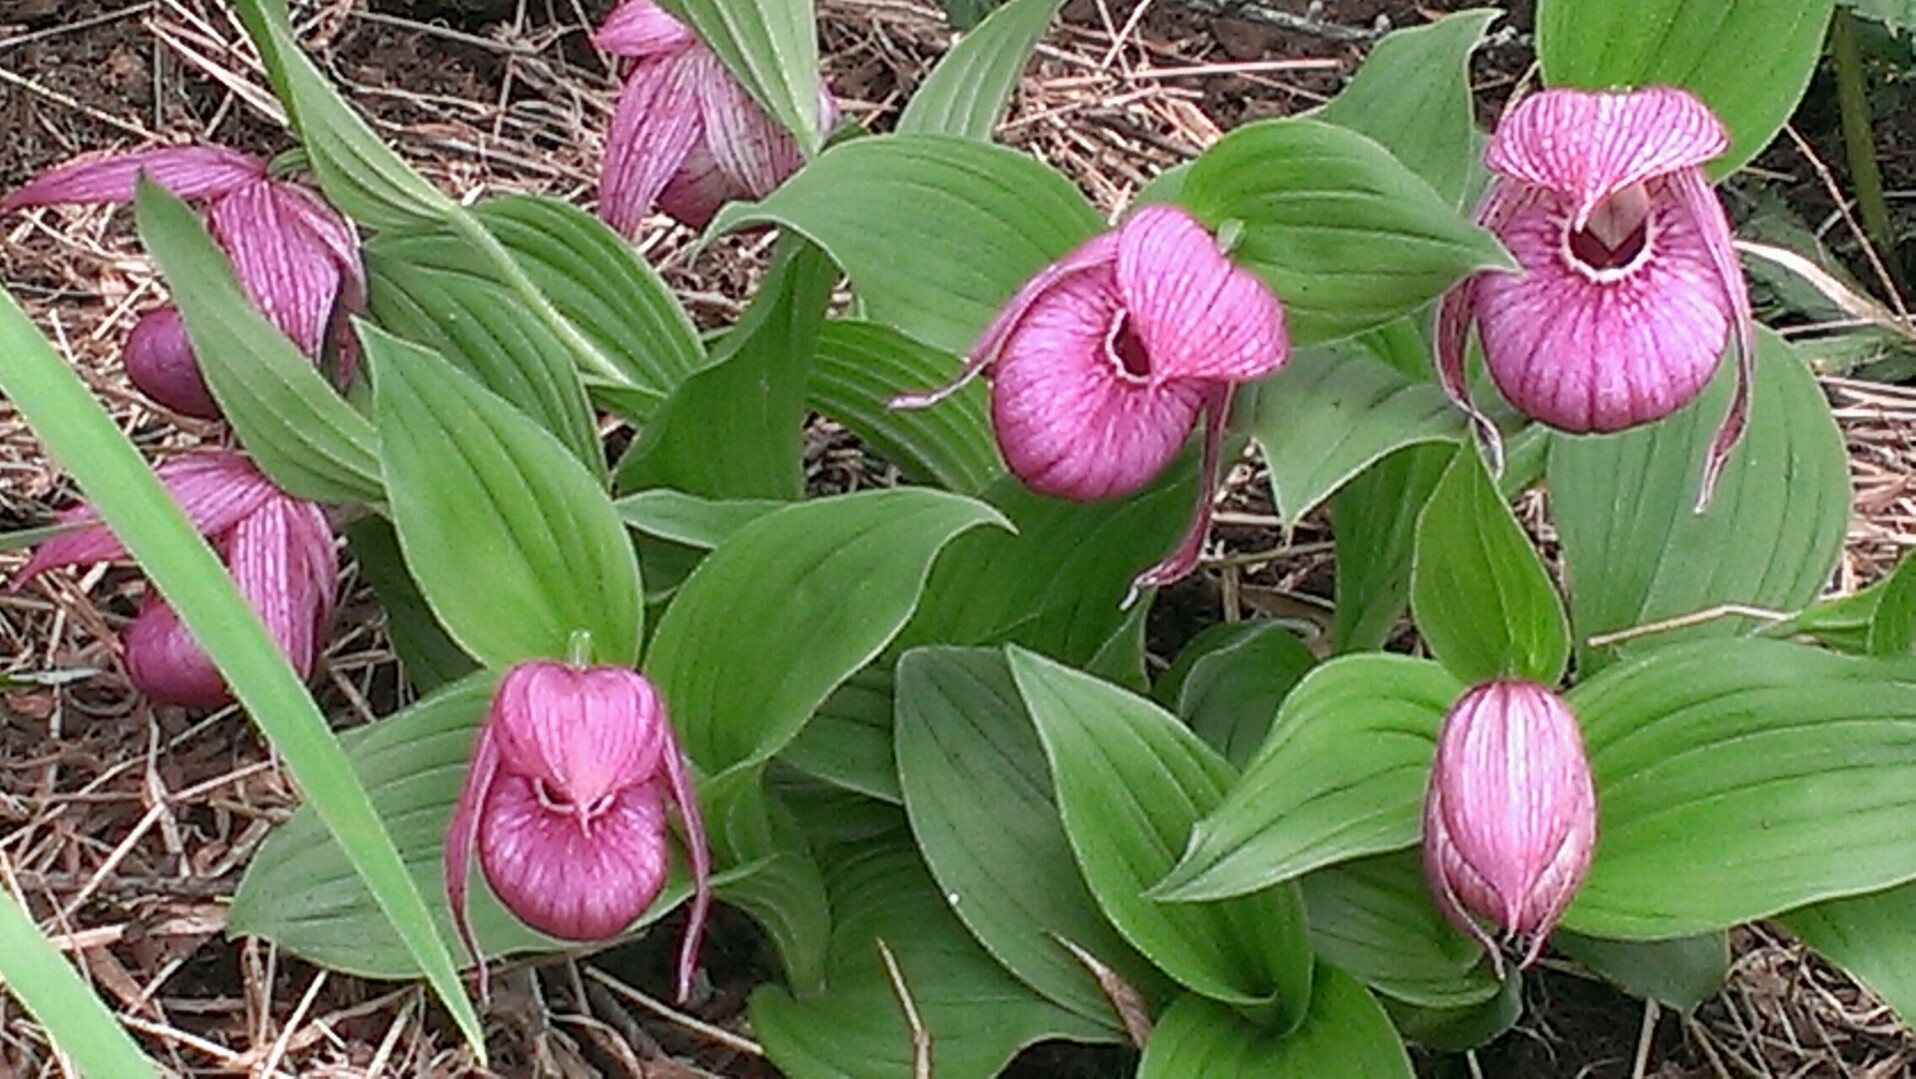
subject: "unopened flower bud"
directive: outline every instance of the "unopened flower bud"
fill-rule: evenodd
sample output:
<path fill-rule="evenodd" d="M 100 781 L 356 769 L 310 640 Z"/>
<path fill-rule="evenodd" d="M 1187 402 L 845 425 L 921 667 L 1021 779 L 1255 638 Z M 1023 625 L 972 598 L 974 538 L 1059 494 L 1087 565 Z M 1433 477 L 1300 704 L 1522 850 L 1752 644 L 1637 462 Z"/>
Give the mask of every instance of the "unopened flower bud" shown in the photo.
<path fill-rule="evenodd" d="M 222 412 L 206 385 L 177 308 L 169 304 L 148 312 L 134 326 L 128 337 L 123 354 L 123 361 L 129 378 L 137 389 L 160 405 L 184 415 L 202 419 L 220 419 Z"/>
<path fill-rule="evenodd" d="M 1498 680 L 1471 688 L 1451 709 L 1443 722 L 1424 804 L 1422 853 L 1426 877 L 1438 907 L 1453 924 L 1482 943 L 1500 971 L 1504 944 L 1521 949 L 1520 967 L 1532 964 L 1586 876 L 1595 846 L 1597 815 L 1594 788 L 1577 721 L 1559 695 L 1540 685 L 1523 680 Z"/>
<path fill-rule="evenodd" d="M 688 995 L 709 902 L 709 856 L 689 772 L 656 689 L 643 676 L 622 667 L 578 667 L 542 659 L 516 664 L 503 676 L 476 744 L 473 760 L 447 835 L 443 857 L 449 902 L 466 945 L 483 972 L 483 958 L 467 920 L 466 875 L 475 849 L 486 880 L 505 907 L 533 928 L 562 939 L 599 940 L 616 936 L 653 904 L 665 882 L 669 861 L 666 802 L 677 803 L 696 889 L 679 959 L 678 994 Z"/>

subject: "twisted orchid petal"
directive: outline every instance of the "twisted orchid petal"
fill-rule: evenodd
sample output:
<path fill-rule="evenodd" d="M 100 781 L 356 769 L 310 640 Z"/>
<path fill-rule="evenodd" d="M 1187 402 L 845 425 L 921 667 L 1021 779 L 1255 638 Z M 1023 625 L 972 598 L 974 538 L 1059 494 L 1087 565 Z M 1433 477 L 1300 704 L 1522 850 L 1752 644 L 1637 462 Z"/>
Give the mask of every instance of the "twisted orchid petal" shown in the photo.
<path fill-rule="evenodd" d="M 220 147 L 200 145 L 196 146 L 166 147 L 81 159 L 50 169 L 0 200 L 0 214 L 27 207 L 66 203 L 127 203 L 133 199 L 137 180 L 142 173 L 178 197 L 191 201 L 216 198 L 266 178 L 266 163 L 257 157 Z"/>
<path fill-rule="evenodd" d="M 156 474 L 198 532 L 208 536 L 221 536 L 279 494 L 278 490 L 244 455 L 228 451 L 209 451 L 178 457 L 157 467 Z M 61 534 L 40 544 L 8 585 L 15 590 L 41 572 L 55 567 L 110 561 L 127 557 L 126 549 L 103 523 Z M 99 514 L 89 505 L 83 504 L 58 515 L 61 523 L 99 522 Z"/>
<path fill-rule="evenodd" d="M 1597 814 L 1594 786 L 1577 722 L 1562 699 L 1541 685 L 1521 680 L 1499 680 L 1471 689 L 1449 710 L 1441 731 L 1424 804 L 1423 861 L 1432 892 L 1447 919 L 1483 944 L 1496 964 L 1501 965 L 1500 945 L 1514 943 L 1523 949 L 1522 967 L 1533 963 L 1587 874 L 1596 843 Z"/>
<path fill-rule="evenodd" d="M 161 405 L 183 415 L 210 420 L 219 419 L 222 413 L 205 382 L 177 307 L 169 304 L 149 311 L 135 325 L 127 338 L 122 357 L 129 379 L 141 392 Z"/>

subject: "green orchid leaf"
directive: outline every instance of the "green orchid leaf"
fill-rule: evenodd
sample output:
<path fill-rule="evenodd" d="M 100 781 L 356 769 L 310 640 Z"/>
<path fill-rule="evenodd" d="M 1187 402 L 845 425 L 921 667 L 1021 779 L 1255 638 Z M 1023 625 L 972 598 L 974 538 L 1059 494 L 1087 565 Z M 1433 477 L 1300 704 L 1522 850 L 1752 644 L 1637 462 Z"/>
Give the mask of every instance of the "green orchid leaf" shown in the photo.
<path fill-rule="evenodd" d="M 392 498 L 393 520 L 408 567 L 441 624 L 468 654 L 499 668 L 531 656 L 566 657 L 573 632 L 590 631 L 594 656 L 600 661 L 627 665 L 637 659 L 643 619 L 642 585 L 631 543 L 598 478 L 549 432 L 432 352 L 369 328 L 364 339 L 375 380 L 383 467 Z"/>

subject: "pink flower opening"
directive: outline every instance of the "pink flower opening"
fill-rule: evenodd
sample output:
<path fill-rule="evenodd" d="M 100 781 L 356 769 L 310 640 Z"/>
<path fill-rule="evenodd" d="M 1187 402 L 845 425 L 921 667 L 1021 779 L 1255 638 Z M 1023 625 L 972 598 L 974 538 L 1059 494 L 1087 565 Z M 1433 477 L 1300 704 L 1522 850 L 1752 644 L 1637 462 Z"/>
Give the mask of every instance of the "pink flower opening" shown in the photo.
<path fill-rule="evenodd" d="M 321 507 L 281 492 L 242 453 L 206 450 L 160 464 L 156 473 L 196 530 L 206 536 L 271 637 L 302 679 L 310 678 L 323 651 L 333 611 L 339 564 L 331 528 Z M 210 710 L 231 703 L 232 694 L 212 662 L 163 598 L 150 590 L 122 638 L 129 680 L 144 693 L 165 703 Z M 61 513 L 59 522 L 80 526 L 41 543 L 7 587 L 15 590 L 48 569 L 126 558 L 128 552 L 88 504 Z"/>
<path fill-rule="evenodd" d="M 1202 416 L 1205 436 L 1198 508 L 1174 552 L 1136 578 L 1133 591 L 1174 582 L 1194 569 L 1212 517 L 1225 424 L 1235 386 L 1278 370 L 1289 354 L 1282 306 L 1260 279 L 1231 262 L 1196 218 L 1172 206 L 1146 206 L 1132 213 L 1116 230 L 1099 235 L 1039 272 L 1016 293 L 985 330 L 955 381 L 937 390 L 894 398 L 893 408 L 927 407 L 982 373 L 991 380 L 991 412 L 998 443 L 1011 471 L 1038 493 L 1081 502 L 1129 495 L 1143 488 L 1170 463 Z"/>
<path fill-rule="evenodd" d="M 702 230 L 725 202 L 766 197 L 803 165 L 803 156 L 792 136 L 758 106 L 716 55 L 688 29 L 651 0 L 629 0 L 616 8 L 593 35 L 594 46 L 631 61 L 609 128 L 599 182 L 599 215 L 628 238 L 655 208 L 690 228 Z M 823 129 L 836 122 L 837 103 L 821 81 L 817 106 Z"/>
<path fill-rule="evenodd" d="M 526 924 L 552 936 L 570 940 L 602 940 L 617 936 L 653 904 L 666 881 L 669 863 L 666 801 L 677 805 L 694 878 L 693 901 L 679 956 L 676 990 L 681 1001 L 688 997 L 711 900 L 709 852 L 688 766 L 669 723 L 663 701 L 649 681 L 632 670 L 614 667 L 579 667 L 547 660 L 527 660 L 514 666 L 502 677 L 475 745 L 473 760 L 448 830 L 444 850 L 445 884 L 456 925 L 485 985 L 485 959 L 468 917 L 467 876 L 475 853 L 486 880 L 502 903 Z"/>
<path fill-rule="evenodd" d="M 354 229 L 339 213 L 301 186 L 270 176 L 264 160 L 222 147 L 201 145 L 159 148 L 81 159 L 49 170 L 0 201 L 0 212 L 45 205 L 130 202 L 142 173 L 182 199 L 204 204 L 209 232 L 229 257 L 239 282 L 258 308 L 316 363 L 330 361 L 340 386 L 349 381 L 356 363 L 356 346 L 345 317 L 365 307 L 366 285 Z M 206 386 L 175 310 L 168 305 L 147 314 L 128 341 L 125 361 L 135 385 L 159 404 L 197 418 L 216 419 L 221 415 Z"/>
<path fill-rule="evenodd" d="M 1448 920 L 1483 945 L 1501 977 L 1504 945 L 1521 949 L 1520 968 L 1533 964 L 1588 872 L 1596 843 L 1597 817 L 1595 790 L 1577 721 L 1562 698 L 1543 686 L 1523 680 L 1499 680 L 1476 686 L 1455 703 L 1443 722 L 1424 804 L 1422 856 L 1433 898 Z"/>
<path fill-rule="evenodd" d="M 1657 87 L 1627 92 L 1551 89 L 1534 94 L 1509 110 L 1485 152 L 1494 180 L 1476 211 L 1476 220 L 1497 235 L 1521 267 L 1517 273 L 1486 272 L 1460 283 L 1441 300 L 1437 334 L 1438 370 L 1447 393 L 1468 411 L 1497 463 L 1502 455 L 1496 429 L 1469 401 L 1463 370 L 1469 325 L 1476 323 L 1491 378 L 1518 412 L 1572 434 L 1613 432 L 1664 418 L 1695 399 L 1719 367 L 1727 343 L 1738 359 L 1736 394 L 1711 443 L 1697 504 L 1704 507 L 1746 423 L 1754 348 L 1753 318 L 1727 219 L 1701 167 L 1728 148 L 1728 132 L 1702 102 L 1679 88 Z"/>

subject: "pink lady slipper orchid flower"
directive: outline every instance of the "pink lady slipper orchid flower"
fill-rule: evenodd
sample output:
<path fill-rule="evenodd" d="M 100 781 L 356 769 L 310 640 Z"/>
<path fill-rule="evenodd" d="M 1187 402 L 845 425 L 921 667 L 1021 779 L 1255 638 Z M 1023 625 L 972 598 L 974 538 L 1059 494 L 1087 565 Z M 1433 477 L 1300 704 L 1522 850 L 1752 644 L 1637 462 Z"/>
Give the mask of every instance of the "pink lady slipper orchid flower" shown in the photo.
<path fill-rule="evenodd" d="M 1468 410 L 1496 456 L 1496 430 L 1468 402 L 1464 370 L 1468 324 L 1477 321 L 1489 373 L 1509 402 L 1527 416 L 1570 433 L 1610 432 L 1664 418 L 1696 398 L 1717 369 L 1728 341 L 1737 350 L 1738 378 L 1735 397 L 1710 446 L 1698 505 L 1704 505 L 1745 424 L 1754 348 L 1749 298 L 1724 212 L 1701 167 L 1729 147 L 1728 131 L 1700 100 L 1680 89 L 1656 87 L 1626 93 L 1552 89 L 1533 94 L 1508 112 L 1489 143 L 1485 162 L 1495 176 L 1475 215 L 1499 237 L 1521 266 L 1519 273 L 1480 273 L 1457 286 L 1441 301 L 1437 337 L 1440 376 L 1449 395 Z"/>
<path fill-rule="evenodd" d="M 710 903 L 709 854 L 688 765 L 676 741 L 661 698 L 650 682 L 632 670 L 611 666 L 583 667 L 543 659 L 518 662 L 500 679 L 443 846 L 445 882 L 456 925 L 484 980 L 484 957 L 476 942 L 467 915 L 467 875 L 475 847 L 484 877 L 507 909 L 538 931 L 567 940 L 602 940 L 618 935 L 655 902 L 669 869 L 666 799 L 677 804 L 695 881 L 693 901 L 679 956 L 676 990 L 681 1001 L 688 996 Z"/>
<path fill-rule="evenodd" d="M 338 563 L 330 526 L 319 505 L 291 497 L 272 484 L 244 455 L 229 451 L 208 451 L 175 458 L 155 470 L 194 527 L 206 536 L 225 563 L 239 589 L 302 679 L 311 675 L 324 644 L 333 609 Z M 209 710 L 231 702 L 231 695 L 222 677 L 165 600 L 149 590 L 140 610 L 123 634 L 127 672 L 136 688 L 162 702 Z M 62 523 L 86 525 L 43 542 L 8 585 L 14 590 L 47 569 L 126 558 L 127 552 L 90 506 L 82 505 L 59 515 Z"/>
<path fill-rule="evenodd" d="M 894 397 L 892 407 L 913 408 L 935 404 L 981 372 L 990 377 L 992 418 L 999 446 L 1011 471 L 1040 494 L 1080 501 L 1128 496 L 1144 487 L 1173 459 L 1202 414 L 1206 428 L 1199 500 L 1194 520 L 1177 549 L 1134 581 L 1134 590 L 1175 582 L 1194 568 L 1210 523 L 1225 424 L 1235 386 L 1278 370 L 1288 356 L 1289 343 L 1280 302 L 1256 276 L 1232 263 L 1198 221 L 1180 208 L 1155 205 L 1137 209 L 1117 228 L 1092 239 L 1029 279 L 986 329 L 954 382 L 933 392 Z"/>
<path fill-rule="evenodd" d="M 1597 816 L 1594 786 L 1577 722 L 1560 696 L 1540 685 L 1523 680 L 1498 680 L 1474 687 L 1453 705 L 1443 723 L 1424 803 L 1422 857 L 1433 899 L 1449 921 L 1484 945 L 1501 977 L 1501 944 L 1522 948 L 1522 968 L 1536 962 L 1552 929 L 1570 904 L 1589 869 L 1595 845 Z"/>
<path fill-rule="evenodd" d="M 591 38 L 597 49 L 631 60 L 608 133 L 599 183 L 599 216 L 629 238 L 655 206 L 689 228 L 703 229 L 724 202 L 765 197 L 804 164 L 794 138 L 758 106 L 711 49 L 652 0 L 629 0 L 615 8 Z M 817 92 L 821 128 L 829 129 L 838 117 L 835 101 L 822 81 Z"/>
<path fill-rule="evenodd" d="M 307 355 L 322 361 L 329 346 L 337 350 L 340 379 L 350 378 L 356 349 L 342 316 L 365 306 L 365 284 L 353 229 L 336 211 L 302 187 L 270 176 L 264 160 L 224 148 L 203 145 L 159 148 L 74 161 L 45 172 L 0 201 L 0 212 L 52 204 L 130 202 L 142 172 L 180 198 L 205 204 L 210 234 L 229 256 L 240 283 L 259 308 Z M 133 383 L 153 400 L 182 414 L 213 420 L 221 415 L 199 372 L 175 308 L 169 305 L 147 312 L 129 338 L 124 361 Z"/>

